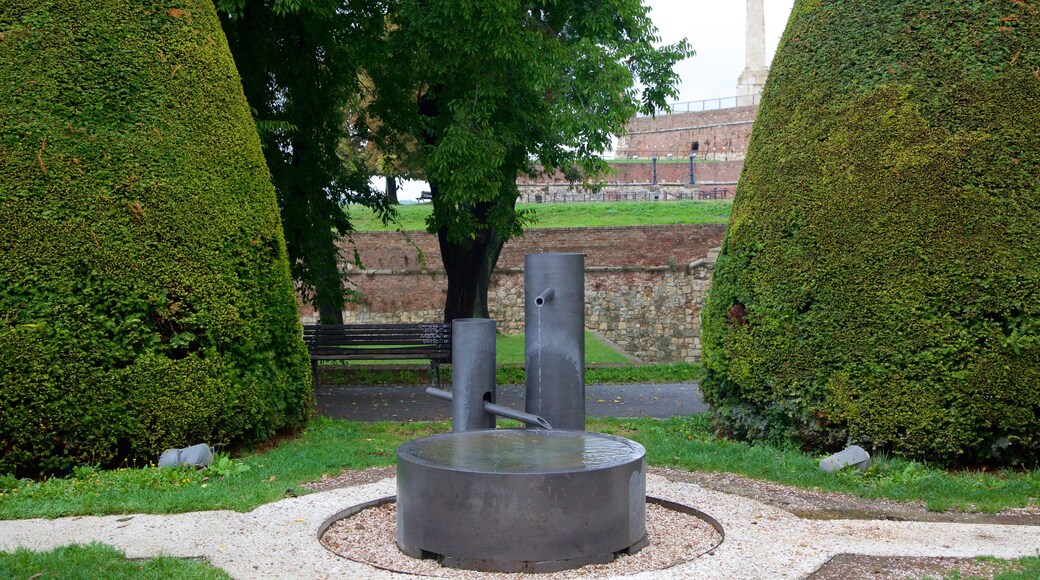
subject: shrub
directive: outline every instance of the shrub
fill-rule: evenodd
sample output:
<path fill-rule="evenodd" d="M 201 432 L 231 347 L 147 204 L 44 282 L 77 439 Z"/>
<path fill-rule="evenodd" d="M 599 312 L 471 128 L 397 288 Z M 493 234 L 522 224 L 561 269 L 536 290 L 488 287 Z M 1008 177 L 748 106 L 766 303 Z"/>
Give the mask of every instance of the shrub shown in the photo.
<path fill-rule="evenodd" d="M 257 440 L 305 420 L 310 410 L 309 372 L 275 199 L 252 120 L 212 3 L 208 0 L 64 0 L 60 2 L 0 0 L 0 315 L 0 471 L 36 476 L 83 464 L 104 465 L 153 459 L 164 449 L 205 441 L 218 445 Z"/>
<path fill-rule="evenodd" d="M 1008 0 L 987 2 L 927 0 L 879 2 L 798 0 L 795 6 L 768 80 L 703 319 L 705 393 L 722 428 L 751 439 L 794 440 L 816 449 L 831 450 L 851 442 L 903 455 L 943 462 L 1012 461 L 1040 452 L 1040 96 L 1040 6 Z"/>

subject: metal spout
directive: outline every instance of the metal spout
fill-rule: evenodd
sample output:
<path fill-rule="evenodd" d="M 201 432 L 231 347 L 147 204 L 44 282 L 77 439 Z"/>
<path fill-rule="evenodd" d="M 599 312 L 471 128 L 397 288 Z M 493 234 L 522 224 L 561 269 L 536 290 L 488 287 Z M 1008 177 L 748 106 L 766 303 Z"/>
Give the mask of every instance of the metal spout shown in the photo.
<path fill-rule="evenodd" d="M 540 294 L 535 298 L 535 304 L 540 307 L 544 305 L 546 302 L 551 301 L 554 296 L 555 292 L 553 288 L 549 287 Z"/>
<path fill-rule="evenodd" d="M 450 402 L 454 401 L 452 393 L 444 390 L 433 387 L 426 387 L 425 393 L 439 399 Z"/>
<path fill-rule="evenodd" d="M 516 420 L 523 422 L 528 425 L 548 430 L 552 429 L 551 424 L 545 419 L 539 416 L 488 402 L 483 403 L 483 410 L 488 414 Z M 453 402 L 453 393 L 432 387 L 428 387 L 425 392 L 433 397 L 450 402 Z"/>
<path fill-rule="evenodd" d="M 526 424 L 548 430 L 552 430 L 552 427 L 547 420 L 539 416 L 491 403 L 484 403 L 484 412 L 510 419 L 518 420 Z"/>

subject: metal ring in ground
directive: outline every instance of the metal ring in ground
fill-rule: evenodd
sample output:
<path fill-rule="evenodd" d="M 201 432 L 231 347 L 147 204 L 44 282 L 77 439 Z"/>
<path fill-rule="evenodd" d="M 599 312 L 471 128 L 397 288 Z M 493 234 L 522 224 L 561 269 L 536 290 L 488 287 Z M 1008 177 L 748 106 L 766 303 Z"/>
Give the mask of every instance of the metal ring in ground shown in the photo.
<path fill-rule="evenodd" d="M 392 521 L 387 523 L 384 530 L 378 533 L 377 541 L 390 547 L 397 558 L 403 559 L 395 562 L 370 558 L 351 551 L 357 545 L 356 541 L 349 541 L 350 550 L 336 550 L 325 542 L 325 537 L 334 524 L 355 516 L 369 509 L 374 509 L 396 502 L 396 496 L 388 496 L 371 501 L 355 505 L 340 511 L 326 520 L 319 526 L 317 536 L 329 551 L 347 559 L 381 570 L 415 576 L 427 576 L 438 575 L 429 569 L 421 571 L 408 569 L 408 562 L 420 562 L 400 552 L 394 544 L 394 526 Z M 725 539 L 725 531 L 720 523 L 713 517 L 702 511 L 687 505 L 658 497 L 647 496 L 646 501 L 667 510 L 697 518 L 717 533 L 716 538 L 712 543 L 700 546 L 695 553 L 664 565 L 633 569 L 630 573 L 669 569 L 694 560 L 717 549 Z M 656 545 L 666 544 L 670 539 L 675 540 L 672 534 L 658 534 L 650 539 L 650 550 Z M 445 573 L 449 572 L 449 568 L 436 567 L 432 570 L 441 570 Z"/>

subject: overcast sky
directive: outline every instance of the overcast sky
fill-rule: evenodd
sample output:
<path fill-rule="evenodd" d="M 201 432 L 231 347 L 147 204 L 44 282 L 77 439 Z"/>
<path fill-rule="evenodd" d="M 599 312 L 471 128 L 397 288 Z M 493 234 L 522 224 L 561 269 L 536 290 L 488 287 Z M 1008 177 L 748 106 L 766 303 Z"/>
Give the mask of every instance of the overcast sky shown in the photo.
<path fill-rule="evenodd" d="M 688 39 L 697 54 L 675 66 L 682 79 L 679 101 L 690 101 L 732 96 L 736 95 L 736 82 L 745 65 L 746 0 L 644 0 L 651 9 L 650 15 L 658 30 L 664 44 L 675 42 L 684 37 Z M 767 59 L 771 60 L 790 14 L 794 0 L 764 0 L 765 14 Z"/>

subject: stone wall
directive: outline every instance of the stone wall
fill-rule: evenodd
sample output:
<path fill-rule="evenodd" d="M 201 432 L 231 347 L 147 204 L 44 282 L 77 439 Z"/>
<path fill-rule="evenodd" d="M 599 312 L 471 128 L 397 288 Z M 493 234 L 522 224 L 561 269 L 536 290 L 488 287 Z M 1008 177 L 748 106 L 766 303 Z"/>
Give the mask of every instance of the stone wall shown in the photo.
<path fill-rule="evenodd" d="M 586 325 L 642 361 L 695 361 L 700 357 L 699 329 L 701 304 L 708 287 L 716 248 L 721 244 L 725 226 L 717 224 L 693 225 L 543 229 L 529 230 L 524 236 L 505 245 L 489 290 L 489 309 L 501 332 L 511 333 L 523 331 L 523 258 L 526 253 L 555 252 L 578 252 L 586 254 Z M 447 279 L 442 270 L 436 238 L 423 232 L 362 232 L 355 234 L 353 242 L 366 268 L 361 271 L 351 264 L 344 265 L 361 296 L 359 302 L 348 305 L 344 313 L 345 322 L 409 322 L 442 320 Z M 307 305 L 300 310 L 305 323 L 313 323 L 317 316 Z M 347 246 L 345 255 L 352 255 L 355 248 Z"/>
<path fill-rule="evenodd" d="M 698 361 L 701 355 L 700 332 L 700 314 L 709 284 L 714 258 L 676 266 L 587 268 L 585 273 L 586 327 L 621 347 L 625 352 L 645 362 Z M 490 315 L 498 321 L 498 329 L 506 334 L 523 332 L 525 315 L 522 271 L 510 270 L 496 273 L 489 295 Z"/>

